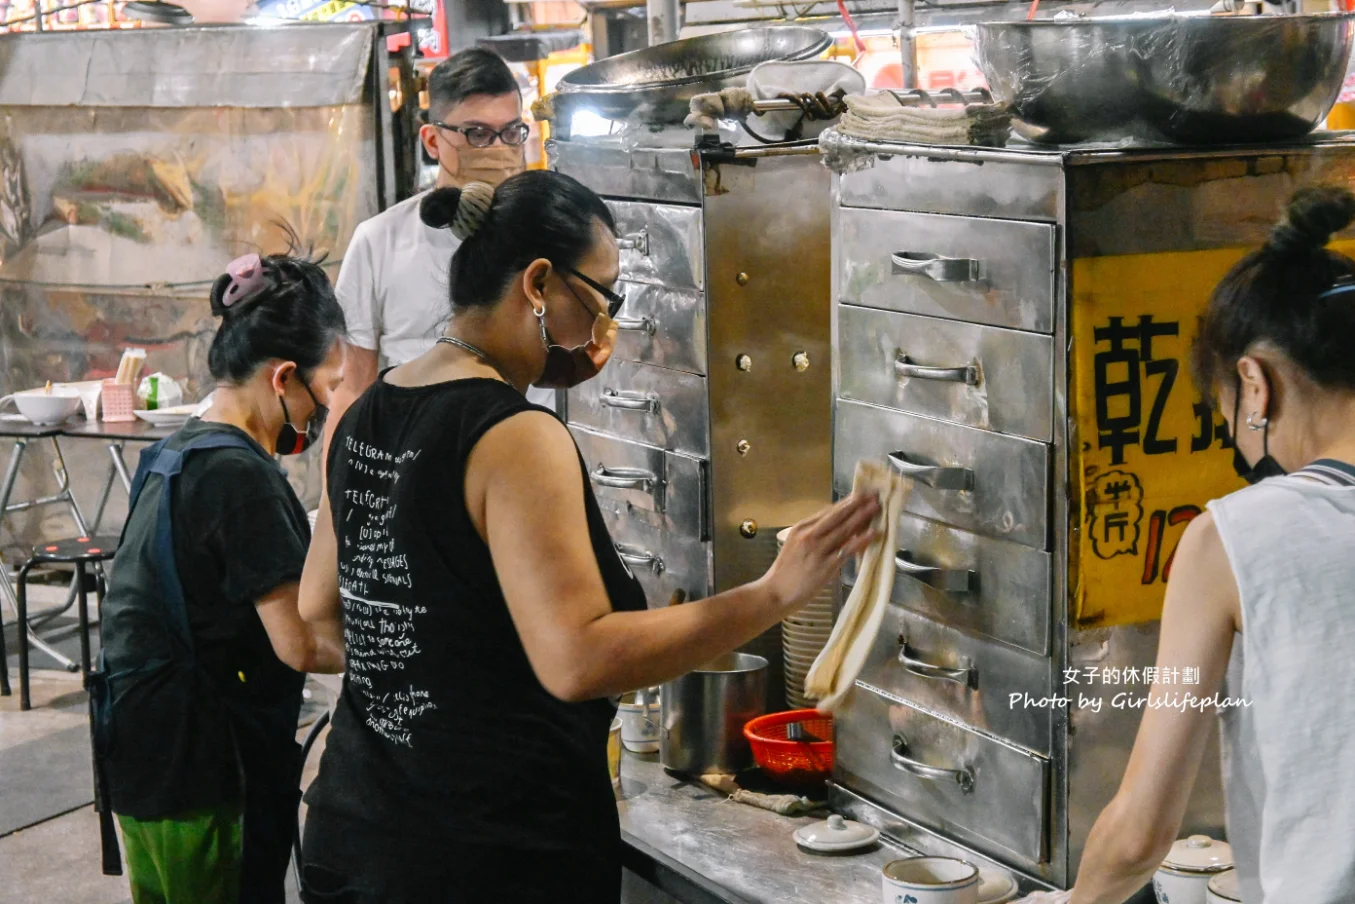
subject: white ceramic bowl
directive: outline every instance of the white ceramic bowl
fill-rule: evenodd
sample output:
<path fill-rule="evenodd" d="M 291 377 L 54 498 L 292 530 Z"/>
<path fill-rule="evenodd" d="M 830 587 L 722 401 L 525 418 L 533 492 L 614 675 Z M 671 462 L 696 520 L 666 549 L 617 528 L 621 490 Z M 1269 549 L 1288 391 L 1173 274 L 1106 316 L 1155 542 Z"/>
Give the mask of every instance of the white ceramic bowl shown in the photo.
<path fill-rule="evenodd" d="M 890 862 L 882 870 L 882 904 L 978 904 L 979 869 L 966 861 L 943 857 L 914 857 Z"/>
<path fill-rule="evenodd" d="M 832 634 L 832 627 L 826 624 L 816 625 L 783 624 L 782 631 L 783 637 L 794 637 L 799 638 L 803 637 L 826 638 Z"/>
<path fill-rule="evenodd" d="M 81 408 L 81 395 L 77 389 L 55 385 L 49 393 L 43 388 L 22 391 L 0 399 L 0 406 L 9 401 L 13 402 L 22 416 L 34 424 L 47 426 L 63 423 Z"/>

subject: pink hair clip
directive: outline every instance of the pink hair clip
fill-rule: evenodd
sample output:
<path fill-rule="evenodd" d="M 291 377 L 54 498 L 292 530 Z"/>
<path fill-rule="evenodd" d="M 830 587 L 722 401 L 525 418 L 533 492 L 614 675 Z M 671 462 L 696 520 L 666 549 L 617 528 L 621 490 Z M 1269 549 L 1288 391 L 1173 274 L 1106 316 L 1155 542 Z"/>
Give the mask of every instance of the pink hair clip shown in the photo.
<path fill-rule="evenodd" d="M 247 300 L 266 288 L 268 283 L 260 256 L 256 252 L 234 259 L 225 270 L 232 280 L 223 293 L 221 303 L 222 307 L 229 307 L 241 301 Z"/>

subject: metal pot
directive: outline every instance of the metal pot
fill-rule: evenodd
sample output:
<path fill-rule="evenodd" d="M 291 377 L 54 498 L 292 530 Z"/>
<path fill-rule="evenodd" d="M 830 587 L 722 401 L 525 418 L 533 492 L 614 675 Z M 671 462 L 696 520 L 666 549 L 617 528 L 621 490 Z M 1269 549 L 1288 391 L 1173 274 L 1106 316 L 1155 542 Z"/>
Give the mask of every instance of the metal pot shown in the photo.
<path fill-rule="evenodd" d="M 1092 141 L 1137 141 L 1206 144 L 1259 143 L 1292 139 L 1308 133 L 1327 115 L 1339 94 L 1355 36 L 1355 22 L 1349 14 L 1289 16 L 1222 16 L 1174 15 L 980 23 L 976 33 L 976 58 L 996 99 L 1012 104 L 1018 132 L 1035 141 L 1058 144 Z"/>
<path fill-rule="evenodd" d="M 631 119 L 650 124 L 680 124 L 689 111 L 689 101 L 693 96 L 745 84 L 748 75 L 759 62 L 813 59 L 833 44 L 830 36 L 822 30 L 806 26 L 777 26 L 750 28 L 675 41 L 613 56 L 569 72 L 559 81 L 555 94 L 550 96 L 553 121 L 567 128 L 574 112 L 586 109 L 612 121 Z"/>
<path fill-rule="evenodd" d="M 687 775 L 735 774 L 754 765 L 753 758 L 742 729 L 747 722 L 765 713 L 768 661 L 760 656 L 742 653 L 729 653 L 663 686 L 661 697 L 661 720 L 660 759 L 665 768 Z"/>

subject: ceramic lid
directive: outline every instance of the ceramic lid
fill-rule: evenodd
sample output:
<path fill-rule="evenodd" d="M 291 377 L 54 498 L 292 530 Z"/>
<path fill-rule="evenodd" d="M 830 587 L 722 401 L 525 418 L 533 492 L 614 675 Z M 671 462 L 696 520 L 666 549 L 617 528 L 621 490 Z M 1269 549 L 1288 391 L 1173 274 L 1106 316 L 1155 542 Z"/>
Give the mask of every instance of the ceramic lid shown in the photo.
<path fill-rule="evenodd" d="M 1240 885 L 1238 875 L 1235 869 L 1230 869 L 1219 873 L 1211 878 L 1208 883 L 1208 892 L 1220 899 L 1232 902 L 1241 902 Z"/>
<path fill-rule="evenodd" d="M 796 843 L 809 850 L 821 852 L 838 852 L 855 850 L 871 846 L 878 841 L 880 834 L 878 830 L 854 821 L 846 820 L 841 816 L 834 814 L 827 819 L 803 826 L 795 831 L 794 836 Z"/>
<path fill-rule="evenodd" d="M 977 895 L 979 904 L 1004 904 L 1015 898 L 1019 891 L 1017 881 L 1013 875 L 1006 870 L 995 867 L 991 868 L 980 868 L 979 874 L 980 878 Z"/>
<path fill-rule="evenodd" d="M 1163 862 L 1163 866 L 1169 869 L 1185 872 L 1213 873 L 1234 867 L 1233 853 L 1229 843 L 1215 840 L 1203 835 L 1193 835 L 1186 838 L 1180 839 L 1174 843 L 1168 856 Z"/>

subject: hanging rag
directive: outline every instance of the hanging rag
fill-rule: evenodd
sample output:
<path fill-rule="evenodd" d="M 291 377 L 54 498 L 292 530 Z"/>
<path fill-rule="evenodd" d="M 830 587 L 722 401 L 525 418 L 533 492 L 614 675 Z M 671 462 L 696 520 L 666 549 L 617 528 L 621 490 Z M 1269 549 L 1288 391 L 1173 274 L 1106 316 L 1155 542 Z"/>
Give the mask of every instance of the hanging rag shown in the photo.
<path fill-rule="evenodd" d="M 1006 104 L 976 104 L 948 107 L 904 106 L 889 91 L 873 94 L 844 97 L 847 110 L 838 127 L 838 131 L 849 136 L 867 140 L 940 145 L 974 145 L 992 147 L 1004 147 L 1011 133 L 1011 111 Z"/>
<path fill-rule="evenodd" d="M 772 61 L 761 63 L 752 70 L 745 87 L 727 88 L 717 93 L 698 95 L 690 101 L 690 113 L 684 122 L 688 127 L 716 131 L 720 119 L 739 122 L 751 136 L 765 143 L 813 138 L 832 125 L 843 112 L 842 98 L 846 95 L 865 91 L 865 78 L 849 65 L 829 60 L 792 61 Z M 755 113 L 755 101 L 775 99 L 789 100 L 797 106 L 796 110 Z"/>

